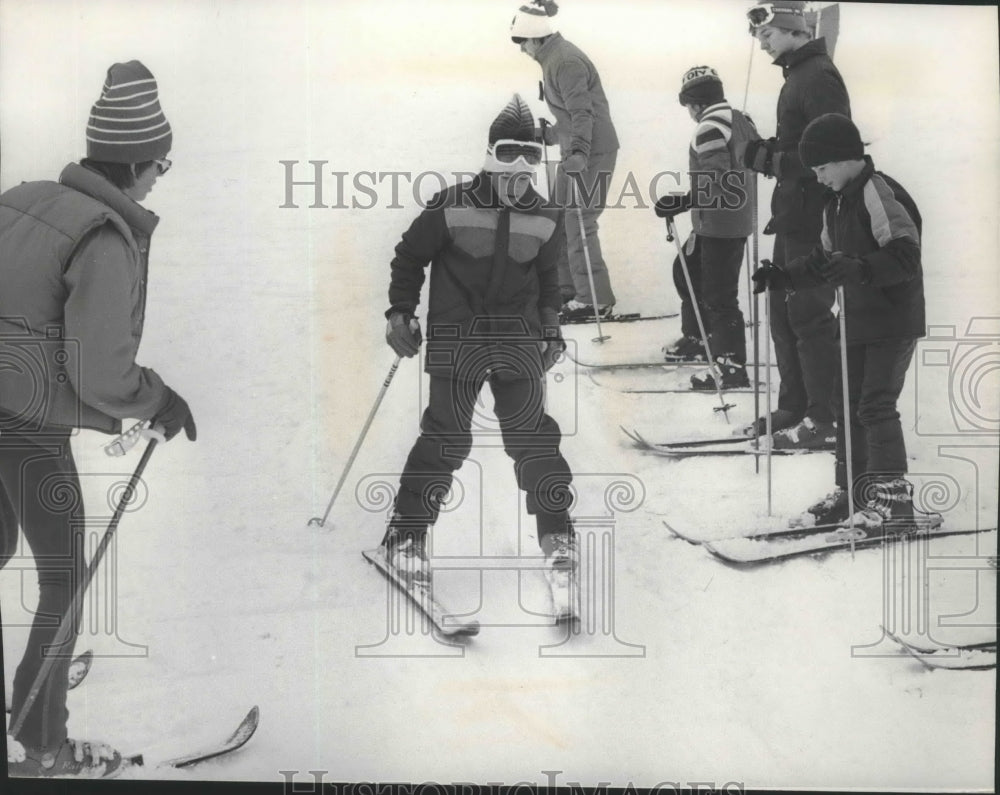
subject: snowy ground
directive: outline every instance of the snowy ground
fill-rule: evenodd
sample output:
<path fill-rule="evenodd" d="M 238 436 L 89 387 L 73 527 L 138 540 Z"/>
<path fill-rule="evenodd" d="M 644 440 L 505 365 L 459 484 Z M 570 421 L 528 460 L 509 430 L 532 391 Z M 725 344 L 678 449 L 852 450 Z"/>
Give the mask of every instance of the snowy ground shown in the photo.
<path fill-rule="evenodd" d="M 374 202 L 351 182 L 361 172 L 476 170 L 489 123 L 515 90 L 535 103 L 538 68 L 506 40 L 511 3 L 148 2 L 42 3 L 6 0 L 0 6 L 0 188 L 55 175 L 82 152 L 83 126 L 110 62 L 138 57 L 155 72 L 174 132 L 173 168 L 146 203 L 164 218 L 156 235 L 142 358 L 189 399 L 199 424 L 197 444 L 179 440 L 156 452 L 148 469 L 146 502 L 123 520 L 101 593 L 117 597 L 95 605 L 80 644 L 103 656 L 70 700 L 71 734 L 165 757 L 228 731 L 254 702 L 261 706 L 262 728 L 243 754 L 174 778 L 281 782 L 285 771 L 327 771 L 328 781 L 507 782 L 559 783 L 745 782 L 748 786 L 918 790 L 989 789 L 994 767 L 995 673 L 929 673 L 879 642 L 882 622 L 947 641 L 980 639 L 995 632 L 996 572 L 978 569 L 996 549 L 996 533 L 943 540 L 916 562 L 866 550 L 746 572 L 725 568 L 696 547 L 668 539 L 662 520 L 705 538 L 728 536 L 748 523 L 780 522 L 831 487 L 832 459 L 823 455 L 774 461 L 773 519 L 767 519 L 766 479 L 749 458 L 670 462 L 635 451 L 616 427 L 625 422 L 662 437 L 727 432 L 710 396 L 628 396 L 596 387 L 567 361 L 549 379 L 549 406 L 566 432 L 565 453 L 578 476 L 579 516 L 613 527 L 613 615 L 570 640 L 544 623 L 545 596 L 539 573 L 440 571 L 438 589 L 458 609 L 476 613 L 485 628 L 476 640 L 456 649 L 423 634 L 390 633 L 385 585 L 359 554 L 380 539 L 389 492 L 417 430 L 422 381 L 416 361 L 401 366 L 325 530 L 305 526 L 324 508 L 393 357 L 381 341 L 388 261 L 417 204 L 404 177 L 396 204 L 387 179 L 371 209 L 312 208 L 314 188 L 297 186 L 287 209 L 284 161 L 296 161 L 294 179 L 311 179 L 310 160 L 324 160 L 323 205 L 338 203 L 334 171 L 347 172 L 343 204 Z M 993 9 L 844 4 L 836 59 L 851 92 L 853 111 L 878 166 L 907 186 L 922 211 L 928 318 L 939 338 L 922 342 L 901 404 L 914 474 L 926 502 L 956 521 L 995 525 L 997 508 L 998 184 L 997 26 Z M 643 192 L 658 170 L 684 170 L 691 122 L 675 100 L 683 70 L 703 62 L 719 68 L 733 103 L 741 107 L 751 47 L 740 3 L 633 2 L 626 5 L 566 0 L 558 21 L 599 65 L 622 141 L 616 187 L 632 172 Z M 534 555 L 534 536 L 491 428 L 488 393 L 477 445 L 434 536 L 438 558 Z M 628 197 L 604 216 L 602 238 L 622 310 L 651 314 L 678 309 L 667 271 L 673 255 L 652 213 Z M 7 692 L 35 594 L 26 559 L 1 574 Z M 612 338 L 597 352 L 586 326 L 570 330 L 581 355 L 649 354 L 677 332 L 675 321 L 609 327 Z M 110 468 L 97 434 L 82 433 L 75 445 L 96 533 L 101 530 L 106 492 L 137 456 Z M 756 51 L 746 106 L 766 136 L 772 133 L 780 72 Z M 751 419 L 752 400 L 741 398 L 732 422 Z M 613 515 L 604 503 L 607 488 L 621 499 Z"/>

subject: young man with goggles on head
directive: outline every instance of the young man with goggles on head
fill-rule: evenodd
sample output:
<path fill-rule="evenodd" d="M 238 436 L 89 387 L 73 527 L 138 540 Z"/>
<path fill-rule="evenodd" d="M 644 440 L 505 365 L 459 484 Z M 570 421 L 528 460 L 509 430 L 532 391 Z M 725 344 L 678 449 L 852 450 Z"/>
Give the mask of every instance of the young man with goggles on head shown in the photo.
<path fill-rule="evenodd" d="M 819 242 L 825 191 L 809 168 L 803 164 L 797 146 L 808 123 L 828 112 L 850 116 L 850 102 L 844 81 L 828 54 L 824 38 L 814 39 L 804 10 L 805 4 L 797 0 L 778 0 L 749 9 L 750 32 L 783 71 L 784 83 L 777 101 L 776 137 L 749 143 L 745 151 L 744 165 L 777 180 L 771 198 L 771 218 L 764 233 L 774 233 L 773 261 L 778 266 L 810 252 Z M 839 367 L 836 319 L 832 312 L 835 294 L 832 287 L 803 291 L 772 290 L 771 328 L 780 378 L 778 408 L 771 414 L 774 447 L 788 449 L 832 449 L 835 438 L 833 407 L 835 400 L 835 380 Z M 760 417 L 746 429 L 749 436 L 765 434 L 766 418 Z"/>

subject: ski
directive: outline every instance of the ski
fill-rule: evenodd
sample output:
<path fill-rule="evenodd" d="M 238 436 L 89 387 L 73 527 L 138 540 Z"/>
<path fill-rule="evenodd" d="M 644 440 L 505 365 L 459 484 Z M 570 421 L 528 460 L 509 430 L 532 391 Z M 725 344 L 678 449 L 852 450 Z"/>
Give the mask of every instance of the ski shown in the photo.
<path fill-rule="evenodd" d="M 610 389 L 626 394 L 696 394 L 717 397 L 717 392 L 713 389 L 695 389 L 689 383 L 685 385 L 674 384 L 663 386 L 660 373 L 654 378 L 642 379 L 648 381 L 648 385 L 632 383 L 614 383 L 614 378 L 610 381 L 606 379 L 616 374 L 603 371 L 586 370 L 589 379 L 598 387 Z M 722 389 L 723 394 L 753 394 L 755 390 L 751 386 Z M 663 375 L 677 374 L 676 369 L 666 371 Z M 767 386 L 761 382 L 758 387 L 763 390 Z"/>
<path fill-rule="evenodd" d="M 661 370 L 669 372 L 681 368 L 694 368 L 704 369 L 708 366 L 704 360 L 693 361 L 687 360 L 665 361 L 660 354 L 656 360 L 642 360 L 607 362 L 589 362 L 573 357 L 568 347 L 566 354 L 577 365 L 599 371 L 634 370 Z M 749 369 L 753 368 L 754 363 L 750 362 L 745 366 Z M 713 390 L 709 390 L 710 394 L 715 394 Z M 773 362 L 771 367 L 777 367 Z"/>
<path fill-rule="evenodd" d="M 409 587 L 394 567 L 390 565 L 386 558 L 384 548 L 380 546 L 362 552 L 365 559 L 377 569 L 415 606 L 430 620 L 439 633 L 445 636 L 465 635 L 469 636 L 478 634 L 480 626 L 477 620 L 463 622 L 434 598 L 429 587 Z"/>
<path fill-rule="evenodd" d="M 751 437 L 730 435 L 724 437 L 678 440 L 652 443 L 648 442 L 634 431 L 620 424 L 619 428 L 628 436 L 638 443 L 643 444 L 653 444 L 658 447 L 667 448 L 682 448 L 743 443 L 751 441 Z"/>
<path fill-rule="evenodd" d="M 941 646 L 923 646 L 903 639 L 883 627 L 883 631 L 907 653 L 929 669 L 970 670 L 986 670 L 997 668 L 996 640 L 985 642 L 961 645 Z"/>
<path fill-rule="evenodd" d="M 70 664 L 67 675 L 68 681 L 68 690 L 73 690 L 81 684 L 89 672 L 92 665 L 93 658 L 93 654 L 92 650 L 88 650 L 73 658 Z M 9 706 L 6 711 L 10 714 Z"/>
<path fill-rule="evenodd" d="M 232 752 L 244 746 L 251 738 L 257 730 L 259 723 L 259 708 L 255 705 L 229 737 L 216 745 L 206 747 L 198 751 L 157 763 L 153 767 L 187 768 Z M 142 753 L 123 758 L 123 768 L 140 766 L 147 766 Z"/>
<path fill-rule="evenodd" d="M 678 313 L 674 313 L 655 315 L 642 315 L 639 313 L 620 313 L 601 318 L 601 323 L 627 323 L 643 321 L 651 321 L 678 317 Z M 566 319 L 560 316 L 560 325 L 579 325 L 591 323 L 596 323 L 595 318 L 591 314 L 588 318 Z"/>
<path fill-rule="evenodd" d="M 737 566 L 766 564 L 783 561 L 792 558 L 849 549 L 860 549 L 901 541 L 923 541 L 941 537 L 995 531 L 996 527 L 976 529 L 962 528 L 951 529 L 934 517 L 920 518 L 916 531 L 896 532 L 882 528 L 866 528 L 856 525 L 853 530 L 843 524 L 833 527 L 789 528 L 712 541 L 703 541 L 701 545 L 718 559 Z"/>
<path fill-rule="evenodd" d="M 764 456 L 768 455 L 768 449 L 758 446 L 756 440 L 737 437 L 733 439 L 727 438 L 721 441 L 707 442 L 684 446 L 678 445 L 660 445 L 648 441 L 640 435 L 638 431 L 621 428 L 640 449 L 658 456 L 677 459 L 700 456 L 738 456 L 743 455 Z M 827 452 L 833 452 L 833 445 L 828 448 L 794 449 L 778 448 L 770 451 L 773 456 L 788 456 Z"/>
<path fill-rule="evenodd" d="M 707 543 L 718 543 L 743 540 L 762 541 L 781 539 L 803 539 L 814 536 L 837 533 L 846 529 L 845 523 L 829 523 L 805 526 L 782 526 L 760 530 L 755 530 L 719 539 L 698 539 L 683 533 L 664 520 L 663 525 L 672 535 L 693 545 L 701 546 Z M 935 527 L 940 524 L 940 517 L 936 514 L 917 515 L 913 522 L 921 529 Z"/>

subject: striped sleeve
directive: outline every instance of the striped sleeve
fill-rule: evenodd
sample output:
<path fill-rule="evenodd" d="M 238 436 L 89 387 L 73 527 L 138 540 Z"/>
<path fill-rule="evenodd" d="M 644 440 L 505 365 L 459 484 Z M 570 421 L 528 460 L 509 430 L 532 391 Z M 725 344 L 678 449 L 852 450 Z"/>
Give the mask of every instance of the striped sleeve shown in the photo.
<path fill-rule="evenodd" d="M 729 144 L 732 137 L 732 111 L 728 104 L 721 103 L 707 109 L 700 119 L 691 142 L 692 171 L 708 177 L 704 182 L 708 190 L 707 194 L 693 195 L 697 206 L 713 206 L 721 191 L 720 182 L 722 175 L 732 168 L 732 160 L 729 149 Z M 692 187 L 695 183 L 696 175 L 692 173 Z M 704 180 L 698 179 L 700 185 Z"/>
<path fill-rule="evenodd" d="M 870 269 L 872 283 L 877 286 L 887 286 L 922 278 L 919 219 L 915 205 L 901 187 L 899 192 L 880 173 L 874 173 L 862 190 L 865 209 L 868 213 L 871 232 L 879 250 L 863 256 Z"/>
<path fill-rule="evenodd" d="M 864 203 L 870 217 L 871 229 L 878 246 L 883 247 L 893 240 L 900 239 L 908 239 L 919 246 L 920 242 L 920 234 L 912 217 L 883 178 L 878 174 L 873 174 L 870 180 L 865 184 L 863 193 Z"/>

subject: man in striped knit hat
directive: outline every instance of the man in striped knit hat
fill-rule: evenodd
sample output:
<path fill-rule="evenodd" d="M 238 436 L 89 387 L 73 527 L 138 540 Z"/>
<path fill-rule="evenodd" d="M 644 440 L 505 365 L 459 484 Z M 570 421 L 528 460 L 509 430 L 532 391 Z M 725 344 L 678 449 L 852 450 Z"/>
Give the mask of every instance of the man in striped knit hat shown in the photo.
<path fill-rule="evenodd" d="M 718 378 L 723 389 L 750 385 L 746 370 L 745 323 L 738 304 L 739 278 L 745 244 L 754 224 L 749 193 L 751 179 L 741 160 L 748 141 L 759 138 L 751 121 L 725 101 L 723 85 L 716 71 L 708 66 L 696 66 L 684 73 L 679 99 L 697 125 L 689 149 L 691 190 L 685 195 L 668 195 L 656 201 L 655 214 L 668 220 L 691 209 L 693 231 L 686 244 L 685 258 L 695 295 L 689 295 L 679 255 L 673 265 L 674 282 L 682 301 L 682 338 L 664 348 L 668 360 L 704 360 L 704 349 L 693 301 L 697 306 L 704 324 L 714 361 L 706 374 L 691 377 L 692 388 L 714 390 Z"/>
<path fill-rule="evenodd" d="M 58 181 L 26 182 L 0 195 L 0 414 L 0 567 L 16 553 L 19 525 L 35 557 L 40 596 L 35 621 L 13 683 L 11 726 L 20 725 L 9 744 L 8 773 L 13 777 L 113 775 L 120 767 L 121 755 L 104 744 L 68 739 L 67 676 L 76 634 L 54 652 L 59 656 L 32 704 L 28 697 L 62 617 L 71 609 L 74 591 L 86 569 L 82 494 L 69 439 L 80 427 L 118 435 L 126 418 L 152 421 L 169 440 L 183 429 L 190 440 L 196 439 L 196 427 L 187 403 L 152 370 L 135 362 L 143 328 L 149 244 L 158 217 L 138 204 L 170 166 L 171 128 L 160 107 L 156 81 L 144 64 L 134 61 L 112 65 L 87 125 L 87 158 L 64 169 Z M 76 495 L 75 499 L 52 500 L 55 493 Z"/>

